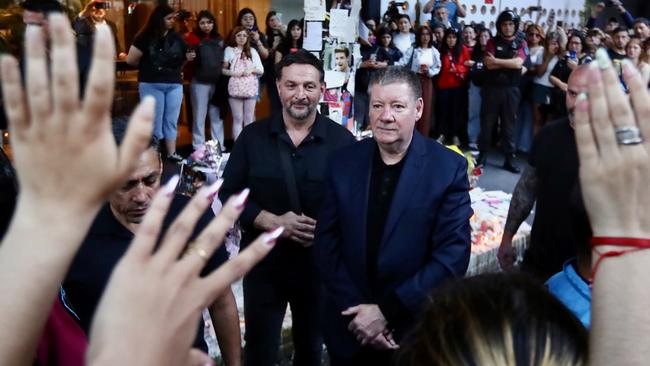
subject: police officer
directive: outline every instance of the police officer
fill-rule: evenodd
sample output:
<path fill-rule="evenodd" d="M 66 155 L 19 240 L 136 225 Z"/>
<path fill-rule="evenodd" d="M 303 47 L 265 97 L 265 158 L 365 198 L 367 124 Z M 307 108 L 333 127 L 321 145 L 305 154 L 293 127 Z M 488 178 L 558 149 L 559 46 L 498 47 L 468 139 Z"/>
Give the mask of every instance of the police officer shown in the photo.
<path fill-rule="evenodd" d="M 526 41 L 517 36 L 520 19 L 513 11 L 508 10 L 501 13 L 497 19 L 497 36 L 488 42 L 484 62 L 486 69 L 485 81 L 481 91 L 482 102 L 481 107 L 481 128 L 478 143 L 480 154 L 477 162 L 481 166 L 486 164 L 487 151 L 491 143 L 491 137 L 494 125 L 498 120 L 501 124 L 500 129 L 501 146 L 505 155 L 504 169 L 513 173 L 519 173 L 520 169 L 514 164 L 514 143 L 512 131 L 516 113 L 520 99 L 520 91 L 519 87 L 522 69 L 527 52 Z"/>

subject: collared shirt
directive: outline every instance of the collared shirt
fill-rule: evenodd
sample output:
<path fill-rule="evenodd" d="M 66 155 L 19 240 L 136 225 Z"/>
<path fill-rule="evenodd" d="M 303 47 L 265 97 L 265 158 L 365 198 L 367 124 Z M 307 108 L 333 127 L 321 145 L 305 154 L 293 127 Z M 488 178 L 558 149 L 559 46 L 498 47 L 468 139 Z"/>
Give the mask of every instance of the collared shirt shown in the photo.
<path fill-rule="evenodd" d="M 588 330 L 590 327 L 591 290 L 588 283 L 576 272 L 575 267 L 576 264 L 575 259 L 565 262 L 563 270 L 556 274 L 547 281 L 546 285 L 549 291 L 573 313 L 582 323 Z"/>
<path fill-rule="evenodd" d="M 64 281 L 63 285 L 71 306 L 76 312 L 79 317 L 79 324 L 86 334 L 89 334 L 91 322 L 100 299 L 108 283 L 111 274 L 120 259 L 126 252 L 134 237 L 133 233 L 121 224 L 114 216 L 108 204 L 106 204 L 97 215 L 72 264 Z M 167 229 L 189 200 L 186 196 L 176 195 L 164 220 L 163 227 Z M 227 253 L 222 245 L 210 259 L 204 268 L 203 275 L 211 272 L 228 259 Z M 214 216 L 211 212 L 206 212 L 198 222 L 192 236 L 193 240 L 209 223 Z M 207 351 L 203 336 L 203 320 L 198 326 L 194 346 Z"/>
<path fill-rule="evenodd" d="M 286 185 L 281 161 L 279 147 L 288 149 L 296 182 L 301 209 L 306 216 L 316 219 L 323 193 L 323 181 L 328 157 L 332 151 L 355 142 L 351 133 L 335 122 L 318 114 L 310 132 L 296 148 L 286 131 L 282 115 L 279 113 L 271 118 L 256 122 L 246 127 L 236 141 L 223 175 L 224 183 L 219 195 L 224 203 L 228 197 L 248 187 L 251 191 L 246 207 L 240 217 L 243 232 L 242 237 L 242 246 L 246 246 L 262 232 L 252 224 L 262 209 L 276 215 L 282 215 L 291 210 L 289 195 Z M 279 247 L 269 255 L 274 256 Z"/>

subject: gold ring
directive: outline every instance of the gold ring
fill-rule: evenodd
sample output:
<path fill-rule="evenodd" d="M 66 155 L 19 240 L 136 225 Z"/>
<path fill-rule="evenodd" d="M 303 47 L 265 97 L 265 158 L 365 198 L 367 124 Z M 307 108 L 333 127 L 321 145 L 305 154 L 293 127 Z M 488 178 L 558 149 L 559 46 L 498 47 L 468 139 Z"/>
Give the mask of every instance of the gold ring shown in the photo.
<path fill-rule="evenodd" d="M 192 253 L 198 255 L 199 257 L 207 262 L 209 260 L 209 256 L 206 250 L 202 248 L 194 242 L 191 242 L 188 246 L 184 253 L 184 257 Z"/>

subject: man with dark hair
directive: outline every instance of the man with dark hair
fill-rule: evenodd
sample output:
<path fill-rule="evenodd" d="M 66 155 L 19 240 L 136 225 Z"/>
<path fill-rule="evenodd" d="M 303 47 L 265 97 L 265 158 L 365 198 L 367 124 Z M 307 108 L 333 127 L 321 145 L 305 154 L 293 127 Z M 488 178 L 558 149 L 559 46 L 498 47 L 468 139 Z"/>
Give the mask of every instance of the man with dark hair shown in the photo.
<path fill-rule="evenodd" d="M 287 304 L 291 306 L 293 325 L 294 365 L 316 366 L 321 364 L 322 340 L 318 324 L 320 301 L 320 285 L 312 256 L 316 215 L 324 198 L 322 187 L 327 159 L 331 152 L 355 141 L 351 133 L 338 124 L 318 113 L 317 106 L 325 89 L 322 62 L 306 50 L 300 50 L 296 53 L 286 55 L 276 66 L 276 84 L 283 112 L 245 127 L 235 144 L 224 173 L 224 185 L 220 194 L 222 201 L 246 187 L 250 188 L 249 200 L 240 217 L 242 229 L 242 247 L 246 247 L 261 233 L 281 226 L 285 229 L 274 250 L 244 277 L 244 308 L 246 324 L 245 365 L 276 365 L 282 326 Z"/>
<path fill-rule="evenodd" d="M 51 13 L 60 13 L 64 11 L 63 5 L 55 0 L 27 0 L 20 3 L 20 6 L 23 10 L 23 22 L 27 25 L 34 25 L 47 27 L 47 16 Z"/>
<path fill-rule="evenodd" d="M 324 337 L 332 365 L 389 365 L 397 345 L 411 328 L 427 301 L 430 291 L 448 278 L 465 275 L 470 255 L 470 232 L 469 219 L 472 213 L 468 191 L 467 162 L 463 157 L 415 131 L 415 124 L 422 114 L 423 104 L 421 87 L 416 75 L 403 67 L 391 66 L 374 74 L 369 84 L 370 123 L 374 136 L 343 149 L 333 155 L 328 165 L 325 184 L 325 196 L 316 227 L 316 256 L 325 291 L 322 320 Z"/>
<path fill-rule="evenodd" d="M 568 80 L 565 102 L 568 116 L 543 127 L 535 137 L 530 155 L 529 163 L 525 168 L 514 190 L 511 201 L 498 254 L 500 265 L 505 270 L 511 269 L 516 259 L 516 255 L 512 245 L 513 238 L 522 222 L 527 218 L 536 203 L 536 211 L 532 227 L 530 244 L 525 253 L 521 269 L 541 282 L 545 281 L 552 275 L 560 271 L 567 260 L 575 255 L 575 239 L 571 228 L 568 205 L 571 192 L 578 177 L 578 158 L 574 132 L 572 123 L 577 97 L 580 93 L 588 92 L 588 65 L 582 65 L 571 73 Z"/>
<path fill-rule="evenodd" d="M 633 28 L 635 33 L 635 36 L 641 40 L 642 42 L 649 38 L 650 36 L 650 22 L 647 18 L 641 17 L 640 18 L 636 18 L 633 24 Z"/>
<path fill-rule="evenodd" d="M 79 324 L 86 334 L 89 334 L 92 319 L 113 270 L 128 248 L 147 211 L 160 184 L 162 172 L 162 162 L 157 139 L 153 136 L 147 149 L 141 154 L 137 167 L 123 186 L 112 195 L 96 217 L 73 262 L 64 281 L 63 286 L 70 302 L 78 317 Z M 235 299 L 231 291 L 225 291 L 209 308 L 223 357 L 226 365 L 239 365 L 241 354 L 239 319 Z M 176 195 L 165 218 L 163 226 L 168 228 L 189 201 L 188 197 Z M 210 273 L 226 261 L 229 256 L 222 245 L 207 262 L 202 274 Z M 113 120 L 114 137 L 119 145 L 124 138 L 128 122 L 127 117 L 118 117 Z M 214 216 L 213 212 L 206 212 L 193 230 L 192 240 L 206 227 Z M 204 322 L 200 321 L 197 327 L 197 335 L 193 346 L 207 351 L 206 343 L 203 338 Z"/>
<path fill-rule="evenodd" d="M 629 33 L 627 28 L 623 27 L 618 27 L 611 32 L 612 41 L 612 45 L 608 50 L 608 56 L 613 60 L 621 60 L 627 58 L 626 49 L 627 44 L 630 38 Z"/>
<path fill-rule="evenodd" d="M 519 15 L 509 10 L 503 12 L 498 16 L 496 24 L 498 33 L 496 37 L 488 41 L 483 63 L 487 69 L 481 93 L 481 125 L 478 143 L 480 154 L 478 158 L 478 165 L 482 166 L 486 164 L 488 150 L 491 144 L 491 137 L 494 125 L 500 122 L 501 147 L 505 156 L 503 169 L 517 174 L 521 171 L 514 163 L 514 145 L 513 128 L 515 116 L 519 103 L 521 93 L 519 87 L 521 78 L 522 68 L 527 57 L 527 48 L 526 41 L 517 37 L 517 31 L 520 20 Z"/>
<path fill-rule="evenodd" d="M 344 72 L 349 75 L 350 70 L 349 53 L 350 53 L 348 48 L 338 48 L 334 50 L 335 60 L 336 64 L 334 70 Z"/>

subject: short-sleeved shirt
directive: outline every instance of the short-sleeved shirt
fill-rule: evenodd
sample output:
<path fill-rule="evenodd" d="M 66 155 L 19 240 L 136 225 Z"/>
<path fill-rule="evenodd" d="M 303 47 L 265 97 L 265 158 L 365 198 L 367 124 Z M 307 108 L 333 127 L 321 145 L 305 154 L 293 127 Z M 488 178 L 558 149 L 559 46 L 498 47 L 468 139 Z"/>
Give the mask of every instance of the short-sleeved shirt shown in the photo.
<path fill-rule="evenodd" d="M 524 268 L 528 268 L 542 279 L 546 279 L 552 275 L 562 270 L 564 263 L 569 259 L 576 256 L 575 236 L 571 226 L 569 205 L 571 193 L 578 181 L 578 158 L 574 132 L 567 118 L 550 123 L 543 127 L 535 138 L 530 156 L 529 164 L 536 169 L 537 188 L 536 211 L 532 227 L 531 238 L 531 243 L 524 257 Z"/>
<path fill-rule="evenodd" d="M 449 2 L 444 3 L 448 10 L 449 15 L 448 16 L 449 21 L 451 22 L 453 26 L 457 27 L 458 25 L 457 18 L 457 11 L 458 7 L 456 3 L 452 1 L 447 1 Z M 432 19 L 434 19 L 434 17 L 435 9 L 438 4 L 442 4 L 443 2 L 439 0 L 436 0 L 434 4 L 433 9 L 431 12 Z"/>
<path fill-rule="evenodd" d="M 181 73 L 181 69 L 186 59 L 186 54 L 187 46 L 181 35 L 170 30 L 166 35 L 159 39 L 153 40 L 148 36 L 142 35 L 137 36 L 132 45 L 142 52 L 142 56 L 139 65 L 138 81 L 150 83 L 174 83 L 178 84 L 182 83 Z"/>
<path fill-rule="evenodd" d="M 102 295 L 107 285 L 112 272 L 118 262 L 126 252 L 135 235 L 121 224 L 114 216 L 108 204 L 99 211 L 73 262 L 64 281 L 63 285 L 71 305 L 79 317 L 79 324 L 86 334 L 89 335 L 91 322 Z M 167 229 L 189 201 L 188 197 L 177 195 L 173 200 L 162 227 Z M 225 262 L 228 257 L 224 246 L 221 246 L 210 259 L 203 270 L 202 275 L 209 273 Z M 209 223 L 214 216 L 211 212 L 206 212 L 197 223 L 192 238 L 196 237 Z M 201 321 L 198 328 L 194 346 L 205 350 L 206 346 L 203 340 L 203 321 Z"/>

